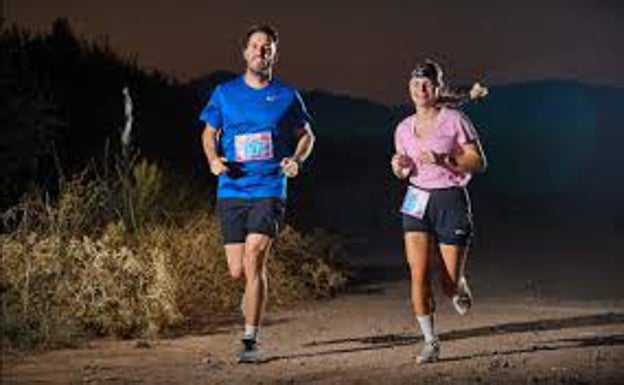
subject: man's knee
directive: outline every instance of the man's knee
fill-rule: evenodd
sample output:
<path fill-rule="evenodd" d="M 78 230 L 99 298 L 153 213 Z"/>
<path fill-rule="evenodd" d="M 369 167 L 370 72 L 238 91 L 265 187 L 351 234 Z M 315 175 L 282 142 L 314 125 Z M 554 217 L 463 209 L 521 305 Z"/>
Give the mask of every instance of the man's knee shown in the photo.
<path fill-rule="evenodd" d="M 246 273 L 245 274 L 251 277 L 261 274 L 264 271 L 266 258 L 265 257 L 266 249 L 260 250 L 256 253 L 250 253 L 245 255 L 245 269 Z"/>
<path fill-rule="evenodd" d="M 245 254 L 244 259 L 251 262 L 261 263 L 266 257 L 267 252 L 271 244 L 271 239 L 269 236 L 262 234 L 250 234 L 247 238 L 245 245 L 244 254 Z"/>
<path fill-rule="evenodd" d="M 230 277 L 234 280 L 239 280 L 243 278 L 244 278 L 245 275 L 242 266 L 239 268 L 233 269 L 229 269 Z"/>
<path fill-rule="evenodd" d="M 244 256 L 244 246 L 241 242 L 240 244 L 231 244 L 225 245 L 225 253 L 226 255 L 228 268 L 231 278 L 236 280 L 243 278 L 244 274 L 243 258 Z"/>

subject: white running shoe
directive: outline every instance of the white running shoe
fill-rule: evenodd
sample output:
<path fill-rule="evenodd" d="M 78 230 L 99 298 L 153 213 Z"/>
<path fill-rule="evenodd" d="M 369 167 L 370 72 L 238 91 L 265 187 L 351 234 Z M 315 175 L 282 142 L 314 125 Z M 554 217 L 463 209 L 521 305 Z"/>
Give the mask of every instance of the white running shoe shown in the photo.
<path fill-rule="evenodd" d="M 430 363 L 435 362 L 439 360 L 440 352 L 440 344 L 437 339 L 429 342 L 425 342 L 416 360 L 418 364 Z"/>
<path fill-rule="evenodd" d="M 473 300 L 472 295 L 467 283 L 466 279 L 462 276 L 458 281 L 457 286 L 457 290 L 456 294 L 452 298 L 452 302 L 454 307 L 458 314 L 463 315 L 467 314 L 472 305 Z"/>

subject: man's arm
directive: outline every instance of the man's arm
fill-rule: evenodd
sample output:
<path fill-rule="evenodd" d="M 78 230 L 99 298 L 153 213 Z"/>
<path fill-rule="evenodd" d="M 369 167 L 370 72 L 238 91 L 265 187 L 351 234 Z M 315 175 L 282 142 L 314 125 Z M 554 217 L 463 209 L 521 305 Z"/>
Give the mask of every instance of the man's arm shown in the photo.
<path fill-rule="evenodd" d="M 281 166 L 287 176 L 292 177 L 296 176 L 299 172 L 301 163 L 307 159 L 312 151 L 315 141 L 315 137 L 308 122 L 304 126 L 295 131 L 298 138 L 294 153 L 288 158 L 284 158 L 281 162 Z"/>
<path fill-rule="evenodd" d="M 211 172 L 215 175 L 219 175 L 224 172 L 228 170 L 224 163 L 225 158 L 219 158 L 216 147 L 217 137 L 219 130 L 212 127 L 210 124 L 206 123 L 205 127 L 202 134 L 202 139 L 203 149 L 209 163 Z"/>
<path fill-rule="evenodd" d="M 303 127 L 297 130 L 298 134 L 298 138 L 296 147 L 294 152 L 291 158 L 301 163 L 307 159 L 311 153 L 315 142 L 315 137 L 310 126 L 307 122 Z"/>

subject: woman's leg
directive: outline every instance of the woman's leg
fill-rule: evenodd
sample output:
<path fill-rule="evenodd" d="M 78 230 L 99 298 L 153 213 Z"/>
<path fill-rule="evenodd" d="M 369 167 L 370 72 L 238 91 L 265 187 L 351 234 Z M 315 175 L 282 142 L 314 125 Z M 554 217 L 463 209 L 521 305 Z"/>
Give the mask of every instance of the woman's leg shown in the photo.
<path fill-rule="evenodd" d="M 433 310 L 432 295 L 430 275 L 431 248 L 432 238 L 430 234 L 423 232 L 406 232 L 404 236 L 406 257 L 409 265 L 411 278 L 411 295 L 413 311 L 415 315 L 425 315 L 432 314 Z"/>
<path fill-rule="evenodd" d="M 412 306 L 425 340 L 425 342 L 417 358 L 417 363 L 426 363 L 436 361 L 439 357 L 440 349 L 438 339 L 435 333 L 434 324 L 434 318 L 433 314 L 435 305 L 433 299 L 433 294 L 431 289 L 430 270 L 430 265 L 433 246 L 431 234 L 423 232 L 407 232 L 405 235 L 405 248 L 407 260 L 410 268 L 411 282 Z"/>
<path fill-rule="evenodd" d="M 469 247 L 466 245 L 456 245 L 440 244 L 439 247 L 444 267 L 441 273 L 441 284 L 446 295 L 453 299 L 453 303 L 458 313 L 464 315 L 472 305 L 472 297 L 465 278 L 465 268 Z"/>

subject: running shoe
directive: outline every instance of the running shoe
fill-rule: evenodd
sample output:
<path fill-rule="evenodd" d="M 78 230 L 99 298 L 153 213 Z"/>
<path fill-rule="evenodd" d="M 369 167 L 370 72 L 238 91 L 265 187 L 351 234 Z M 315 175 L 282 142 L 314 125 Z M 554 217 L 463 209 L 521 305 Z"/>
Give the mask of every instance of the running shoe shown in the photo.
<path fill-rule="evenodd" d="M 440 350 L 440 345 L 438 340 L 434 340 L 429 342 L 425 342 L 416 360 L 418 364 L 431 363 L 439 360 Z"/>
<path fill-rule="evenodd" d="M 473 300 L 472 295 L 465 278 L 461 277 L 458 282 L 457 286 L 457 290 L 456 294 L 452 298 L 452 302 L 454 307 L 458 314 L 463 315 L 467 314 L 472 305 Z"/>
<path fill-rule="evenodd" d="M 236 353 L 236 358 L 238 363 L 259 363 L 263 360 L 264 354 L 259 348 L 256 340 L 250 339 L 243 339 L 242 341 L 243 345 L 243 349 L 242 349 Z"/>

